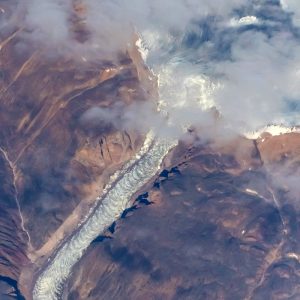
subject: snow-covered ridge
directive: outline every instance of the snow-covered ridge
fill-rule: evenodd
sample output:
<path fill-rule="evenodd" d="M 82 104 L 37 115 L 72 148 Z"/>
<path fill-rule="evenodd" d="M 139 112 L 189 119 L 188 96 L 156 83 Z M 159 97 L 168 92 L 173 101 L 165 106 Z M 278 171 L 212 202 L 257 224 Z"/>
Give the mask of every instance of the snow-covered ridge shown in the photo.
<path fill-rule="evenodd" d="M 276 136 L 289 133 L 299 133 L 300 131 L 300 127 L 287 127 L 283 125 L 268 125 L 256 131 L 244 133 L 244 136 L 249 139 L 258 139 L 264 133 L 268 133 L 272 135 L 272 136 Z"/>

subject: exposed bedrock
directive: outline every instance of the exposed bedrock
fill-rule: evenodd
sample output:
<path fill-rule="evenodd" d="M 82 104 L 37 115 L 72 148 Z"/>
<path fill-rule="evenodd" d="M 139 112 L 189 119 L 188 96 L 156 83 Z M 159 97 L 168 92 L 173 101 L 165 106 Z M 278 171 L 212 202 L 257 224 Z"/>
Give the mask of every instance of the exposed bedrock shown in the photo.
<path fill-rule="evenodd" d="M 58 57 L 50 58 L 40 49 L 32 49 L 28 47 L 23 51 L 19 51 L 22 40 L 16 30 L 0 32 L 1 40 L 5 40 L 0 53 L 0 135 L 1 159 L 5 165 L 1 170 L 1 175 L 4 181 L 0 198 L 1 213 L 0 217 L 1 227 L 0 252 L 3 263 L 0 269 L 0 275 L 20 281 L 18 277 L 23 265 L 29 259 L 38 270 L 41 266 L 65 238 L 69 236 L 92 206 L 111 176 L 138 152 L 143 143 L 144 136 L 133 129 L 119 130 L 109 122 L 93 118 L 82 118 L 86 113 L 94 109 L 107 109 L 118 105 L 126 107 L 131 104 L 148 100 L 153 88 L 153 84 L 148 76 L 141 79 L 139 68 L 144 68 L 136 50 L 130 49 L 114 62 L 100 61 L 90 64 L 83 61 L 75 61 Z M 32 265 L 26 264 L 27 268 L 21 281 L 22 290 L 28 298 L 27 290 L 32 283 Z M 15 199 L 15 188 L 17 190 L 18 206 Z"/>
<path fill-rule="evenodd" d="M 194 147 L 182 144 L 173 151 L 173 158 L 148 191 L 139 197 L 132 208 L 106 233 L 106 237 L 96 240 L 76 266 L 65 291 L 66 299 L 72 300 L 87 299 L 240 299 L 296 299 L 300 297 L 299 256 L 300 244 L 298 240 L 300 215 L 299 209 L 290 202 L 286 202 L 279 185 L 274 185 L 254 142 L 239 138 L 226 145 L 205 145 Z M 274 200 L 274 196 L 278 197 L 278 202 Z"/>

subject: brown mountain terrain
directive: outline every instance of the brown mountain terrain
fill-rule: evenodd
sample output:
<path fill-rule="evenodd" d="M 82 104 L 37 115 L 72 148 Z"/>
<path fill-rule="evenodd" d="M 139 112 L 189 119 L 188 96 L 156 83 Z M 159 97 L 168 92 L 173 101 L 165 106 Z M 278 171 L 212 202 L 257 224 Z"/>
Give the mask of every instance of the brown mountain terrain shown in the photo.
<path fill-rule="evenodd" d="M 216 144 L 199 142 L 200 147 L 181 143 L 165 161 L 164 170 L 136 200 L 132 209 L 125 212 L 120 220 L 113 224 L 107 234 L 96 239 L 75 269 L 65 288 L 65 298 L 71 299 L 297 299 L 299 295 L 298 209 L 295 195 L 284 182 L 281 186 L 275 175 L 284 170 L 290 170 L 290 175 L 297 172 L 300 144 L 299 134 L 294 133 L 275 137 L 266 135 L 256 141 L 240 138 Z M 109 107 L 118 102 L 128 105 L 134 101 L 145 101 L 152 90 L 151 82 L 145 81 L 144 69 L 134 50 L 116 65 L 100 65 L 80 69 L 70 61 L 46 61 L 41 53 L 21 56 L 14 51 L 18 38 L 17 33 L 1 52 L 1 66 L 3 73 L 1 91 L 1 166 L 1 235 L 0 285 L 2 295 L 28 295 L 34 279 L 34 275 L 63 239 L 67 237 L 92 205 L 111 174 L 135 153 L 142 143 L 142 136 L 134 132 L 120 132 L 105 123 L 81 122 L 81 116 L 92 107 Z"/>
<path fill-rule="evenodd" d="M 292 201 L 286 201 L 287 192 L 279 185 L 274 185 L 273 176 L 268 170 L 273 163 L 278 161 L 287 149 L 295 160 L 299 159 L 300 134 L 289 134 L 284 136 L 270 137 L 264 146 L 262 140 L 255 142 L 241 138 L 230 142 L 226 145 L 204 145 L 195 147 L 184 144 L 179 145 L 172 153 L 172 157 L 163 171 L 150 188 L 137 199 L 131 211 L 113 226 L 106 236 L 101 237 L 92 244 L 88 251 L 77 265 L 65 291 L 66 299 L 239 299 L 300 299 L 299 256 L 299 210 Z"/>
<path fill-rule="evenodd" d="M 74 229 L 92 206 L 111 175 L 138 151 L 143 142 L 143 136 L 134 130 L 119 131 L 109 123 L 83 117 L 94 108 L 109 108 L 117 104 L 127 106 L 135 102 L 146 101 L 153 89 L 153 82 L 144 73 L 144 67 L 136 49 L 131 48 L 115 63 L 101 62 L 90 64 L 84 60 L 80 62 L 70 59 L 50 58 L 40 49 L 20 51 L 19 47 L 22 42 L 19 29 L 3 34 L 0 55 L 0 95 L 1 99 L 0 120 L 2 130 L 0 134 L 1 192 L 1 220 L 0 275 L 4 282 L 11 281 L 19 281 L 19 277 L 23 269 L 21 289 L 28 290 L 31 285 L 32 269 L 37 270 L 61 243 Z"/>
<path fill-rule="evenodd" d="M 96 239 L 76 266 L 65 287 L 64 299 L 75 300 L 92 299 L 300 299 L 300 264 L 299 226 L 300 215 L 298 182 L 300 151 L 300 134 L 292 133 L 279 136 L 264 135 L 255 141 L 239 137 L 225 141 L 198 141 L 194 143 L 181 142 L 165 159 L 161 172 L 141 191 L 137 199 L 132 199 L 133 204 L 107 232 Z M 10 25 L 23 22 L 10 20 L 9 26 L 4 26 L 0 32 L 0 278 L 0 299 L 31 299 L 31 291 L 37 275 L 47 260 L 72 232 L 94 204 L 112 174 L 137 153 L 145 137 L 137 131 L 116 129 L 111 123 L 92 117 L 90 113 L 95 107 L 106 109 L 118 105 L 126 107 L 134 103 L 141 103 L 157 97 L 155 80 L 144 65 L 133 41 L 115 61 L 99 59 L 90 63 L 84 56 L 50 55 L 44 48 L 24 43 L 24 28 Z M 85 7 L 75 1 L 73 21 L 74 37 L 84 43 L 87 33 L 80 19 Z M 13 14 L 18 1 L 0 0 L 0 17 L 17 19 L 23 14 Z"/>

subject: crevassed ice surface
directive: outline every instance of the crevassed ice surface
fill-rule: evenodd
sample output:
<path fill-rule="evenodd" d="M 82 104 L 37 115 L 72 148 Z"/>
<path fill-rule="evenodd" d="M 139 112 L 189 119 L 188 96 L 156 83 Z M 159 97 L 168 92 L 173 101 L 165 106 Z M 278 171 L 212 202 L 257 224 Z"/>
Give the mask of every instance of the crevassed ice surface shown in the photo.
<path fill-rule="evenodd" d="M 121 214 L 127 207 L 132 196 L 136 192 L 153 177 L 158 170 L 164 157 L 171 148 L 177 144 L 176 140 L 166 139 L 157 139 L 143 156 L 132 162 L 127 168 L 127 172 L 123 172 L 120 175 L 121 178 L 117 178 L 112 189 L 107 192 L 103 197 L 101 203 L 93 212 L 81 227 L 58 251 L 50 263 L 39 277 L 34 288 L 33 295 L 34 300 L 53 300 L 57 299 L 62 291 L 63 284 L 70 274 L 71 270 L 74 265 L 81 257 L 83 253 L 94 239 L 101 233 L 107 229 L 115 220 L 119 218 Z"/>

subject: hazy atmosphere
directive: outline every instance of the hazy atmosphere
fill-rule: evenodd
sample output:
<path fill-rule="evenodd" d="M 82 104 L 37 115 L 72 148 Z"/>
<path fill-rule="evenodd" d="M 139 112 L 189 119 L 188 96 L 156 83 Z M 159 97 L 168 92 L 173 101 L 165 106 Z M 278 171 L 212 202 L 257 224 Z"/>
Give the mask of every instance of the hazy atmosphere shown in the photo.
<path fill-rule="evenodd" d="M 215 0 L 209 1 L 178 0 L 174 1 L 131 1 L 130 5 L 122 1 L 109 1 L 87 0 L 81 10 L 78 3 L 76 19 L 74 15 L 74 1 L 26 0 L 23 6 L 26 13 L 24 40 L 36 43 L 36 47 L 46 47 L 52 54 L 62 55 L 66 53 L 79 59 L 83 56 L 89 64 L 100 58 L 115 56 L 127 48 L 127 44 L 133 41 L 135 32 L 140 38 L 146 62 L 161 82 L 166 81 L 160 89 L 161 102 L 167 103 L 170 124 L 194 124 L 193 114 L 197 114 L 198 125 L 204 125 L 211 121 L 209 116 L 198 117 L 203 112 L 215 106 L 225 119 L 226 126 L 240 133 L 256 130 L 263 126 L 273 124 L 296 125 L 296 121 L 299 116 L 299 91 L 298 87 L 300 75 L 299 26 L 300 5 L 293 1 L 219 1 Z M 86 32 L 86 40 L 77 40 L 72 26 L 73 22 L 79 22 Z M 158 123 L 155 121 L 151 124 L 151 117 L 147 121 L 143 118 L 143 128 L 148 121 L 150 126 Z M 132 109 L 142 111 L 143 107 Z M 139 121 L 134 121 L 141 127 Z"/>
<path fill-rule="evenodd" d="M 300 0 L 0 0 L 0 300 L 154 300 L 300 300 L 300 58 Z"/>

